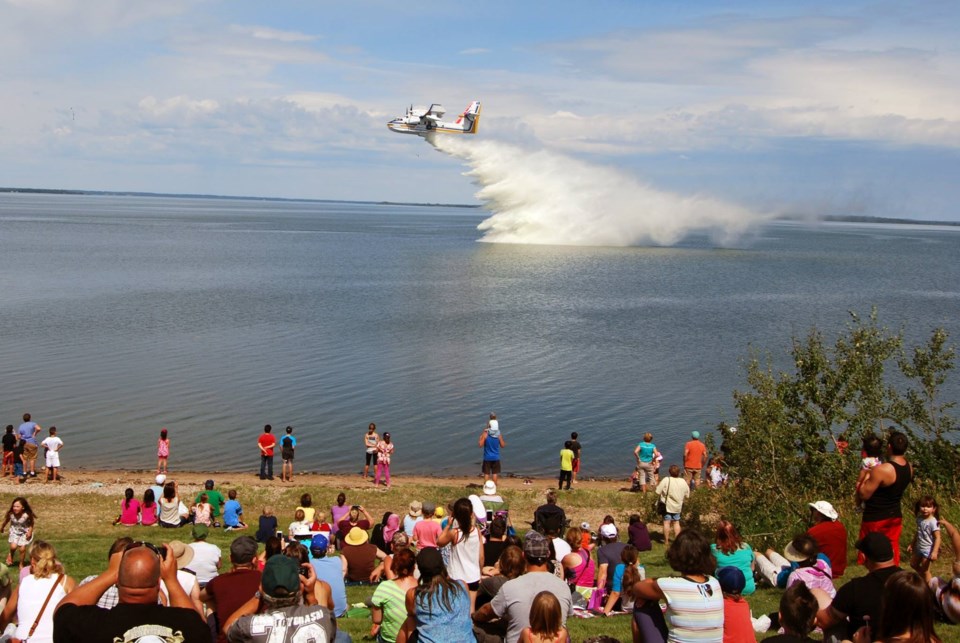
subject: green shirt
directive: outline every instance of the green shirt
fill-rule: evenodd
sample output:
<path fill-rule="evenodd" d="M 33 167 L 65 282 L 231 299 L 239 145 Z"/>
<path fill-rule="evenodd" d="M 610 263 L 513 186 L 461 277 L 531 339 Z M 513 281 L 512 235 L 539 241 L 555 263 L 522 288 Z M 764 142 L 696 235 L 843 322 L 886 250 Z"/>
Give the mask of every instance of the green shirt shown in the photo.
<path fill-rule="evenodd" d="M 387 641 L 395 641 L 400 629 L 407 617 L 407 613 L 405 601 L 406 593 L 395 581 L 384 581 L 378 586 L 373 595 L 371 601 L 372 606 L 382 609 L 383 615 L 380 632 L 381 637 Z"/>
<path fill-rule="evenodd" d="M 575 454 L 571 449 L 563 449 L 560 451 L 561 467 L 561 471 L 573 471 L 573 461 Z"/>
<path fill-rule="evenodd" d="M 199 502 L 201 495 L 205 493 L 207 495 L 208 501 L 212 508 L 211 517 L 219 517 L 221 514 L 221 509 L 225 501 L 224 496 L 217 490 L 210 490 L 208 491 L 202 491 L 196 495 L 195 502 Z"/>

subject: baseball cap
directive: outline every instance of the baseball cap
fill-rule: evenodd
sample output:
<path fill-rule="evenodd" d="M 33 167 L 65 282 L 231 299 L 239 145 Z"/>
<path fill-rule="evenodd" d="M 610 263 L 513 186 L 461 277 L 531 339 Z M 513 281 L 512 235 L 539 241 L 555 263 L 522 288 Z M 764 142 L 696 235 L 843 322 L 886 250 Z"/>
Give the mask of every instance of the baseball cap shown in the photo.
<path fill-rule="evenodd" d="M 319 550 L 325 552 L 328 548 L 329 544 L 329 540 L 325 535 L 321 534 L 317 534 L 313 536 L 310 545 L 310 549 L 312 553 L 315 550 Z"/>
<path fill-rule="evenodd" d="M 287 594 L 297 591 L 300 587 L 299 572 L 299 566 L 295 560 L 285 555 L 274 555 L 267 560 L 262 573 L 261 582 L 264 592 L 271 596 L 277 596 L 277 590 L 283 588 Z"/>
<path fill-rule="evenodd" d="M 252 537 L 244 535 L 234 539 L 230 546 L 230 557 L 233 562 L 239 564 L 246 564 L 251 562 L 257 554 L 258 550 L 258 546 L 256 542 Z"/>
<path fill-rule="evenodd" d="M 162 474 L 157 474 L 155 478 L 155 483 L 158 485 L 163 485 L 166 480 L 166 475 Z"/>
<path fill-rule="evenodd" d="M 617 538 L 617 530 L 614 524 L 608 524 L 601 525 L 599 531 L 599 535 L 604 538 Z"/>
<path fill-rule="evenodd" d="M 736 594 L 742 593 L 746 584 L 745 576 L 739 568 L 732 566 L 726 566 L 717 570 L 716 577 L 723 592 L 727 593 Z"/>
<path fill-rule="evenodd" d="M 888 537 L 879 532 L 869 532 L 861 540 L 856 543 L 856 548 L 865 555 L 865 557 L 874 562 L 886 562 L 892 560 L 894 556 L 892 546 Z"/>
<path fill-rule="evenodd" d="M 523 548 L 524 554 L 529 558 L 536 558 L 545 559 L 550 557 L 550 550 L 549 543 L 543 535 L 535 531 L 530 531 L 525 535 Z"/>
<path fill-rule="evenodd" d="M 192 535 L 195 540 L 199 540 L 206 539 L 208 535 L 209 531 L 208 525 L 200 524 L 194 524 L 192 528 Z"/>
<path fill-rule="evenodd" d="M 700 438 L 700 434 L 699 431 L 693 431 L 691 434 L 692 438 L 694 439 L 698 439 Z"/>
<path fill-rule="evenodd" d="M 194 556 L 194 550 L 179 540 L 174 540 L 169 542 L 170 549 L 176 560 L 177 568 L 182 569 L 186 567 L 192 560 Z"/>
<path fill-rule="evenodd" d="M 837 520 L 838 516 L 838 512 L 834 508 L 830 502 L 820 500 L 807 505 L 832 521 Z"/>
<path fill-rule="evenodd" d="M 443 506 L 439 506 L 435 509 L 434 516 L 436 518 L 443 518 L 445 514 L 445 510 Z"/>
<path fill-rule="evenodd" d="M 417 554 L 416 561 L 421 576 L 433 577 L 441 573 L 444 567 L 443 559 L 438 549 L 433 547 L 426 547 Z"/>
<path fill-rule="evenodd" d="M 497 493 L 497 488 L 496 483 L 492 480 L 487 480 L 483 486 L 483 490 L 484 494 L 489 495 L 493 495 Z"/>

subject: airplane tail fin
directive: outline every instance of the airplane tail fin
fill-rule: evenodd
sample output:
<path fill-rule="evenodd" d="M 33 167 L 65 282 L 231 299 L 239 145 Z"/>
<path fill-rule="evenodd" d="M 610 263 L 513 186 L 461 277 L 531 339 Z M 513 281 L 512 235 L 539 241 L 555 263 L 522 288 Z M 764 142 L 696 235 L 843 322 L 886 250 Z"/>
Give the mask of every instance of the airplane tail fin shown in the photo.
<path fill-rule="evenodd" d="M 457 124 L 461 124 L 465 118 L 467 120 L 464 132 L 467 133 L 473 134 L 477 133 L 479 123 L 481 107 L 480 101 L 474 100 L 470 104 L 457 120 Z"/>

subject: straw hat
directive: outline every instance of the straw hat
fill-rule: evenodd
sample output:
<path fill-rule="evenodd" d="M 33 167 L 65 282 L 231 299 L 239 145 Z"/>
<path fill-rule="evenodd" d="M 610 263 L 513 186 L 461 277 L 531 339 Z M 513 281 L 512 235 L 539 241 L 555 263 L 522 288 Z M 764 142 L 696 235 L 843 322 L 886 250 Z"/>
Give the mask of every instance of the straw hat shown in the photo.
<path fill-rule="evenodd" d="M 422 504 L 419 500 L 415 500 L 410 503 L 409 508 L 409 513 L 411 517 L 416 517 L 421 516 L 422 510 Z"/>
<path fill-rule="evenodd" d="M 184 543 L 178 540 L 169 541 L 169 546 L 173 555 L 176 558 L 177 568 L 180 569 L 187 567 L 194 557 L 194 550 Z"/>
<path fill-rule="evenodd" d="M 368 536 L 366 532 L 358 527 L 353 527 L 344 539 L 347 544 L 355 546 L 357 545 L 361 545 L 367 542 Z"/>

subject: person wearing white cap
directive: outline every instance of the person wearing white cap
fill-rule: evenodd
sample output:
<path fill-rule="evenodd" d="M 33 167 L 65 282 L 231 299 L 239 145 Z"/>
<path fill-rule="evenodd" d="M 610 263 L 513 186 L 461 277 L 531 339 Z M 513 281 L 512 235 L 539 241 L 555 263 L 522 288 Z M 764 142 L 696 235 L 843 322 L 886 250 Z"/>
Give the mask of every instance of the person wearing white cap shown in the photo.
<path fill-rule="evenodd" d="M 811 527 L 805 532 L 816 541 L 821 553 L 829 558 L 834 579 L 841 577 L 845 571 L 847 563 L 847 551 L 848 535 L 844 526 L 838 519 L 838 513 L 829 502 L 821 500 L 809 504 Z"/>
<path fill-rule="evenodd" d="M 487 512 L 493 513 L 508 509 L 508 507 L 502 496 L 497 492 L 497 484 L 492 480 L 487 480 L 483 486 L 483 493 L 479 497 Z"/>
<path fill-rule="evenodd" d="M 155 484 L 149 487 L 153 492 L 155 503 L 155 511 L 157 516 L 159 516 L 159 501 L 163 496 L 163 489 L 167 476 L 164 474 L 157 474 L 155 478 Z"/>

